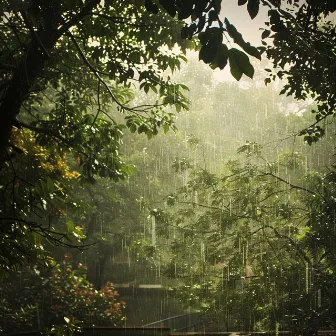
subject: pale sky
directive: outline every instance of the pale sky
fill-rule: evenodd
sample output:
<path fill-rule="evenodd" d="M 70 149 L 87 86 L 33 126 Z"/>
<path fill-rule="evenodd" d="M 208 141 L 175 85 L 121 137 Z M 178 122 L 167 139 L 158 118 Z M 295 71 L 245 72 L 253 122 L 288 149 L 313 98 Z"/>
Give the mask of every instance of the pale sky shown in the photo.
<path fill-rule="evenodd" d="M 262 27 L 265 27 L 264 22 L 267 21 L 267 10 L 264 6 L 260 5 L 260 9 L 257 17 L 252 20 L 249 15 L 247 9 L 246 4 L 242 6 L 238 6 L 238 0 L 223 0 L 222 3 L 222 9 L 220 17 L 222 19 L 225 17 L 241 32 L 245 40 L 250 43 L 255 45 L 259 45 L 261 39 L 260 37 L 262 32 L 258 29 Z"/>
<path fill-rule="evenodd" d="M 264 6 L 260 5 L 260 9 L 257 17 L 252 20 L 249 15 L 247 9 L 246 4 L 242 6 L 238 6 L 238 0 L 223 0 L 222 3 L 222 9 L 220 17 L 223 20 L 226 16 L 232 25 L 233 24 L 242 35 L 245 41 L 250 43 L 256 47 L 261 45 L 261 35 L 262 31 L 260 30 L 261 26 L 265 28 L 265 21 L 267 21 L 267 10 Z M 227 65 L 223 71 L 218 69 L 214 71 L 214 76 L 217 80 L 222 81 L 236 81 L 230 73 L 229 65 Z M 244 79 L 249 79 L 244 75 L 243 75 Z M 234 43 L 231 45 L 234 46 Z"/>

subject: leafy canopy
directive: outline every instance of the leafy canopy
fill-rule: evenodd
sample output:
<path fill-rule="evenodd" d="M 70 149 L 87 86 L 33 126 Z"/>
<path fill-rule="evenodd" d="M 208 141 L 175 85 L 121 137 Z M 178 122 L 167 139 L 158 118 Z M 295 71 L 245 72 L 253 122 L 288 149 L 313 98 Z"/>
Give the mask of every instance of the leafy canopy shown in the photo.
<path fill-rule="evenodd" d="M 1 269 L 5 272 L 27 261 L 34 262 L 42 256 L 44 243 L 66 246 L 74 245 L 82 249 L 84 236 L 77 230 L 81 223 L 66 227 L 66 209 L 79 206 L 71 198 L 68 191 L 72 183 L 94 183 L 97 177 L 107 177 L 117 181 L 126 177 L 134 171 L 134 167 L 125 164 L 119 153 L 124 131 L 129 128 L 131 132 L 145 133 L 150 139 L 162 127 L 165 132 L 174 127 L 174 115 L 164 109 L 169 105 L 175 107 L 177 111 L 188 108 L 188 100 L 185 96 L 186 87 L 171 81 L 167 71 L 175 71 L 185 59 L 184 52 L 188 44 L 180 40 L 179 33 L 180 23 L 163 12 L 160 16 L 151 15 L 140 3 L 129 2 L 71 1 L 5 1 L 1 3 L 0 102 L 1 127 L 0 132 L 1 170 L 0 174 L 1 226 L 0 232 L 1 258 Z M 146 103 L 138 105 L 133 92 L 136 88 L 152 94 Z M 71 182 L 67 175 L 72 171 L 76 172 Z M 170 49 L 176 42 L 180 42 L 180 48 Z"/>

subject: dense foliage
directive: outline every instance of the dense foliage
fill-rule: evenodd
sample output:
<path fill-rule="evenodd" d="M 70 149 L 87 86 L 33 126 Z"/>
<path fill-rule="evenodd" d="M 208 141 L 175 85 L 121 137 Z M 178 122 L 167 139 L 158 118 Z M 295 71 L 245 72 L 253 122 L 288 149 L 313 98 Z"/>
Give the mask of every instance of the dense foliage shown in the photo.
<path fill-rule="evenodd" d="M 179 139 L 168 135 L 163 139 L 155 139 L 138 147 L 146 147 L 146 165 L 137 181 L 131 180 L 132 187 L 142 179 L 149 180 L 152 194 L 146 190 L 149 211 L 145 212 L 143 240 L 138 239 L 133 246 L 138 255 L 144 255 L 146 260 L 151 259 L 153 268 L 160 268 L 162 276 L 171 279 L 171 286 L 187 311 L 199 311 L 212 320 L 215 330 L 263 330 L 293 330 L 296 334 L 313 333 L 316 328 L 323 329 L 333 328 L 335 309 L 333 301 L 328 299 L 334 295 L 334 212 L 334 125 L 327 125 L 325 138 L 310 148 L 296 133 L 313 119 L 309 110 L 302 115 L 294 113 L 307 108 L 304 104 L 293 107 L 293 100 L 276 95 L 274 87 L 245 82 L 238 84 L 216 82 L 205 68 L 197 71 L 203 78 L 203 88 L 191 88 L 190 94 L 194 104 L 190 114 L 179 118 L 179 128 L 184 130 Z M 192 57 L 180 76 L 186 80 L 195 70 Z M 234 152 L 240 143 L 240 155 Z M 197 94 L 201 89 L 207 96 Z M 170 184 L 171 194 L 165 192 Z M 262 141 L 265 146 L 258 145 L 256 141 Z M 159 166 L 159 173 L 154 169 Z"/>
<path fill-rule="evenodd" d="M 70 259 L 67 255 L 60 264 L 56 264 L 53 260 L 49 260 L 52 265 L 51 269 L 47 271 L 37 266 L 25 269 L 11 276 L 11 282 L 4 282 L 2 286 L 1 307 L 0 312 L 1 316 L 0 333 L 7 333 L 11 331 L 45 330 L 68 323 L 78 327 L 97 325 L 120 325 L 123 319 L 122 310 L 124 303 L 118 301 L 118 293 L 110 282 L 98 290 L 86 279 L 86 266 L 80 263 L 74 268 Z"/>
<path fill-rule="evenodd" d="M 117 323 L 121 317 L 116 295 L 111 284 L 103 285 L 112 272 L 108 266 L 115 257 L 123 259 L 125 249 L 131 269 L 130 245 L 134 236 L 141 239 L 133 244 L 137 260 L 143 255 L 148 263 L 158 263 L 160 272 L 181 282 L 181 295 L 189 309 L 201 310 L 215 317 L 225 316 L 226 326 L 251 330 L 290 328 L 298 333 L 316 331 L 320 326 L 329 327 L 335 318 L 334 296 L 335 172 L 330 160 L 333 128 L 327 126 L 335 108 L 335 26 L 329 15 L 336 9 L 334 0 L 312 1 L 239 0 L 237 5 L 244 6 L 253 20 L 262 6 L 268 9 L 269 22 L 262 29 L 263 46 L 256 48 L 248 43 L 225 14 L 224 1 L 188 0 L 84 1 L 5 0 L 0 5 L 0 278 L 10 276 L 13 281 L 6 292 L 10 295 L 20 288 L 19 297 L 3 298 L 5 328 L 31 326 L 35 328 L 60 324 L 75 326 L 75 318 L 95 323 Z M 198 50 L 198 58 L 213 69 L 229 66 L 232 75 L 241 85 L 217 85 L 198 62 L 173 79 L 172 75 L 186 60 L 187 48 Z M 175 113 L 190 108 L 189 97 L 193 100 L 193 118 L 179 120 L 187 124 L 185 134 L 158 140 L 149 150 L 146 140 L 125 136 L 125 131 L 146 135 L 149 140 L 160 131 L 176 130 Z M 268 146 L 278 140 L 279 130 L 291 136 L 302 135 L 305 142 L 310 145 L 325 136 L 327 140 L 316 145 L 317 155 L 307 154 L 300 143 L 301 156 L 286 139 L 262 156 L 259 141 L 268 141 Z M 86 279 L 84 267 L 75 270 L 67 260 L 41 275 L 39 266 L 50 266 L 50 252 L 59 260 L 67 247 L 75 248 L 72 255 L 76 264 L 84 257 L 88 262 L 88 277 L 98 289 L 94 289 Z M 273 69 L 267 69 L 269 76 L 263 81 L 267 88 L 245 82 L 243 75 L 252 78 L 256 73 L 252 59 L 260 60 L 263 53 L 271 61 Z M 245 142 L 247 135 L 252 139 L 239 149 L 248 156 L 245 162 L 223 160 L 234 155 L 232 149 Z M 292 97 L 291 101 L 277 97 L 270 85 L 278 78 L 283 80 L 281 93 Z M 54 294 L 52 303 L 36 294 L 43 285 Z M 157 207 L 165 193 L 169 209 Z M 292 104 L 300 111 L 296 116 L 288 113 Z M 147 214 L 140 213 L 152 203 L 156 204 Z M 172 244 L 160 249 L 160 239 Z M 120 152 L 124 151 L 130 156 L 126 163 Z M 320 162 L 330 170 L 319 169 Z M 29 281 L 29 290 L 21 282 Z M 140 168 L 136 174 L 133 163 Z"/>
<path fill-rule="evenodd" d="M 262 42 L 267 46 L 266 55 L 272 62 L 274 70 L 270 70 L 269 78 L 265 79 L 267 83 L 276 78 L 287 79 L 280 93 L 294 96 L 298 100 L 312 99 L 318 104 L 313 111 L 316 119 L 314 123 L 300 132 L 309 144 L 317 141 L 323 136 L 325 131 L 321 121 L 334 114 L 336 99 L 336 69 L 334 60 L 336 36 L 335 23 L 331 15 L 336 9 L 336 1 L 307 1 L 302 4 L 298 1 L 293 1 L 294 5 L 290 10 L 284 9 L 270 9 L 268 14 L 270 19 L 268 28 L 263 31 L 263 38 L 272 38 L 272 43 Z"/>
<path fill-rule="evenodd" d="M 281 7 L 281 1 L 238 1 L 238 5 L 247 4 L 247 10 L 253 20 L 258 13 L 260 5 L 269 6 L 270 30 L 264 30 L 263 38 L 273 38 L 273 44 L 257 48 L 249 45 L 228 18 L 221 19 L 222 1 L 173 1 L 101 2 L 96 0 L 80 1 L 8 1 L 1 4 L 1 42 L 0 69 L 2 76 L 0 87 L 0 112 L 2 120 L 0 129 L 1 205 L 1 244 L 4 250 L 1 266 L 7 270 L 36 255 L 31 232 L 46 238 L 51 242 L 64 245 L 65 231 L 52 226 L 45 228 L 48 218 L 45 214 L 36 219 L 36 206 L 45 210 L 47 199 L 54 199 L 54 190 L 60 186 L 60 180 L 50 180 L 43 174 L 37 177 L 46 187 L 42 195 L 36 192 L 35 181 L 27 171 L 22 174 L 18 170 L 24 149 L 17 145 L 16 134 L 27 129 L 37 145 L 45 148 L 51 155 L 70 156 L 73 164 L 79 164 L 80 181 L 94 183 L 96 176 L 109 177 L 116 181 L 130 174 L 134 169 L 124 164 L 119 152 L 124 129 L 129 128 L 131 132 L 145 133 L 149 138 L 157 134 L 160 127 L 166 132 L 175 125 L 173 115 L 163 108 L 169 105 L 174 106 L 176 110 L 187 109 L 186 86 L 172 81 L 166 70 L 175 71 L 185 59 L 186 47 L 199 49 L 199 58 L 212 67 L 223 69 L 229 60 L 231 73 L 238 81 L 244 74 L 252 78 L 255 72 L 248 55 L 260 59 L 264 50 L 275 66 L 283 68 L 277 75 L 287 77 L 288 83 L 283 90 L 299 99 L 314 95 L 318 103 L 317 123 L 332 113 L 334 104 L 333 63 L 333 24 L 324 18 L 335 9 L 333 1 L 300 4 L 296 1 L 283 1 L 294 8 Z M 311 144 L 323 135 L 323 129 L 315 124 L 301 132 Z M 154 92 L 152 100 L 138 106 L 130 85 L 147 93 Z M 307 45 L 307 36 L 314 37 L 313 49 Z M 57 198 L 64 204 L 64 193 Z M 27 237 L 28 244 L 21 242 L 23 236 Z M 238 49 L 231 46 L 230 41 L 236 44 Z M 327 50 L 322 56 L 319 50 Z M 323 67 L 324 73 L 317 76 Z M 302 69 L 308 63 L 312 65 Z"/>
<path fill-rule="evenodd" d="M 191 173 L 188 182 L 175 193 L 166 198 L 168 208 L 154 209 L 149 213 L 155 219 L 156 231 L 162 242 L 158 241 L 157 259 L 165 266 L 165 274 L 180 281 L 179 294 L 185 306 L 209 314 L 225 329 L 256 331 L 290 329 L 299 334 L 303 332 L 313 333 L 320 328 L 332 328 L 335 317 L 335 307 L 332 298 L 335 294 L 334 213 L 334 169 L 326 174 L 311 172 L 295 179 L 295 175 L 301 176 L 300 155 L 280 155 L 277 161 L 264 164 L 259 145 L 255 143 L 247 143 L 238 150 L 247 154 L 248 159 L 243 164 L 233 160 L 226 164 L 222 175 L 218 176 L 204 169 L 197 169 Z M 291 171 L 291 181 L 283 177 L 285 171 Z"/>

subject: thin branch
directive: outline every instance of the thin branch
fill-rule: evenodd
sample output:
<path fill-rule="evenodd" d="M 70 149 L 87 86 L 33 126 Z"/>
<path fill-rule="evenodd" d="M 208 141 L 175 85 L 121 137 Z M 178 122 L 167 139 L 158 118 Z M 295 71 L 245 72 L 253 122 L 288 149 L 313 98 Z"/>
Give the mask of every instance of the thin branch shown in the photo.
<path fill-rule="evenodd" d="M 315 196 L 318 194 L 313 191 L 304 187 L 299 186 L 295 185 L 284 179 L 272 173 L 265 173 L 262 175 L 267 175 L 271 176 L 284 183 L 291 187 L 293 189 L 297 189 L 303 191 L 304 191 L 313 195 Z"/>
<path fill-rule="evenodd" d="M 103 18 L 114 23 L 118 23 L 129 26 L 134 27 L 171 27 L 174 25 L 168 25 L 156 23 L 130 23 L 130 19 L 128 18 L 112 16 L 107 15 L 102 13 L 92 12 L 89 14 Z"/>
<path fill-rule="evenodd" d="M 125 106 L 121 103 L 119 101 L 115 96 L 108 85 L 107 84 L 102 78 L 97 71 L 91 64 L 84 54 L 72 33 L 68 32 L 67 33 L 67 34 L 70 38 L 78 51 L 80 56 L 84 62 L 95 76 L 107 90 L 110 95 L 112 99 L 121 109 L 125 110 L 129 110 L 131 109 Z"/>
<path fill-rule="evenodd" d="M 17 222 L 26 224 L 31 232 L 34 232 L 47 239 L 52 241 L 55 244 L 61 246 L 75 248 L 81 250 L 85 249 L 89 247 L 97 244 L 97 242 L 91 243 L 90 244 L 76 245 L 69 243 L 64 242 L 63 239 L 67 237 L 68 236 L 66 233 L 60 232 L 43 227 L 42 224 L 39 224 L 22 219 L 15 218 L 9 219 L 9 218 L 6 220 L 12 220 Z"/>
<path fill-rule="evenodd" d="M 42 42 L 38 35 L 38 34 L 34 29 L 34 28 L 28 18 L 24 10 L 21 10 L 20 13 L 22 17 L 24 22 L 28 28 L 31 34 L 33 40 L 34 38 L 40 47 L 42 52 L 46 58 L 50 58 L 50 56 L 48 52 Z"/>
<path fill-rule="evenodd" d="M 100 95 L 100 89 L 101 81 L 99 80 L 98 79 L 97 95 L 97 97 L 98 109 L 94 119 L 92 123 L 92 127 L 94 125 L 100 113 L 101 112 L 102 112 L 101 108 Z"/>
<path fill-rule="evenodd" d="M 15 181 L 17 176 L 15 168 L 13 164 L 12 159 L 10 155 L 7 150 L 7 149 L 5 150 L 9 160 L 10 164 L 12 168 L 12 171 L 14 176 L 12 182 L 12 208 L 13 216 L 15 219 L 16 215 L 16 206 L 15 189 Z"/>
<path fill-rule="evenodd" d="M 123 110 L 133 113 L 139 116 L 144 117 L 140 115 L 136 112 L 145 112 L 145 111 L 153 108 L 156 107 L 162 106 L 164 104 L 150 105 L 142 105 L 131 108 L 121 103 L 116 97 L 108 85 L 103 79 L 100 75 L 98 70 L 93 67 L 87 58 L 84 54 L 77 42 L 74 36 L 69 32 L 67 32 L 67 34 L 70 38 L 74 44 L 80 56 L 84 62 L 91 71 L 106 89 L 114 102 Z M 102 111 L 106 116 L 112 120 L 110 116 L 106 113 Z M 147 107 L 148 108 L 143 108 L 143 107 Z"/>
<path fill-rule="evenodd" d="M 258 202 L 261 203 L 265 201 L 269 198 L 275 195 L 280 193 L 284 193 L 286 191 L 282 190 L 279 190 L 272 192 Z"/>
<path fill-rule="evenodd" d="M 209 206 L 204 204 L 194 202 L 184 201 L 177 201 L 177 203 L 191 205 L 197 206 L 209 209 L 218 210 L 219 210 L 222 212 L 227 211 L 225 212 L 230 212 L 229 207 L 227 206 L 225 207 L 226 209 L 218 207 L 213 206 Z M 252 219 L 253 217 L 247 215 L 247 213 L 243 214 L 244 215 L 239 215 L 231 213 L 230 215 L 235 217 L 239 219 L 240 218 L 247 218 Z"/>

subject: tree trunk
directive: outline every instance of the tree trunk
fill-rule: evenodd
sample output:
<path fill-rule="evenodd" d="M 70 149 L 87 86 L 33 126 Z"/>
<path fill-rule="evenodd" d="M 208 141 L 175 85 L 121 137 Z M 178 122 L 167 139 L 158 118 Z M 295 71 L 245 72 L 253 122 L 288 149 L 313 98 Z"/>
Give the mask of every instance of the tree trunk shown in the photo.
<path fill-rule="evenodd" d="M 44 39 L 41 33 L 40 36 L 41 43 L 39 43 L 33 38 L 26 52 L 22 57 L 21 62 L 15 71 L 9 83 L 1 100 L 0 105 L 0 170 L 7 157 L 7 149 L 13 123 L 14 119 L 18 116 L 22 104 L 29 95 L 31 89 L 44 68 L 47 57 L 41 49 L 40 44 L 43 44 L 46 51 L 52 50 L 59 37 L 56 30 L 48 34 L 44 33 Z"/>
<path fill-rule="evenodd" d="M 87 15 L 99 4 L 100 0 L 88 0 L 80 12 L 66 23 L 62 22 L 61 13 L 55 13 L 49 18 L 51 22 L 56 23 L 53 27 L 48 30 L 41 30 L 32 33 L 30 42 L 22 56 L 20 64 L 16 69 L 9 83 L 5 89 L 0 101 L 0 170 L 2 169 L 4 162 L 8 159 L 7 154 L 7 149 L 13 122 L 20 112 L 21 105 L 28 96 L 37 79 L 41 74 L 49 57 L 49 53 L 54 49 L 56 43 L 71 27 L 76 25 L 81 19 Z M 57 29 L 58 24 L 62 24 L 62 27 Z M 35 30 L 32 26 L 31 30 Z"/>

